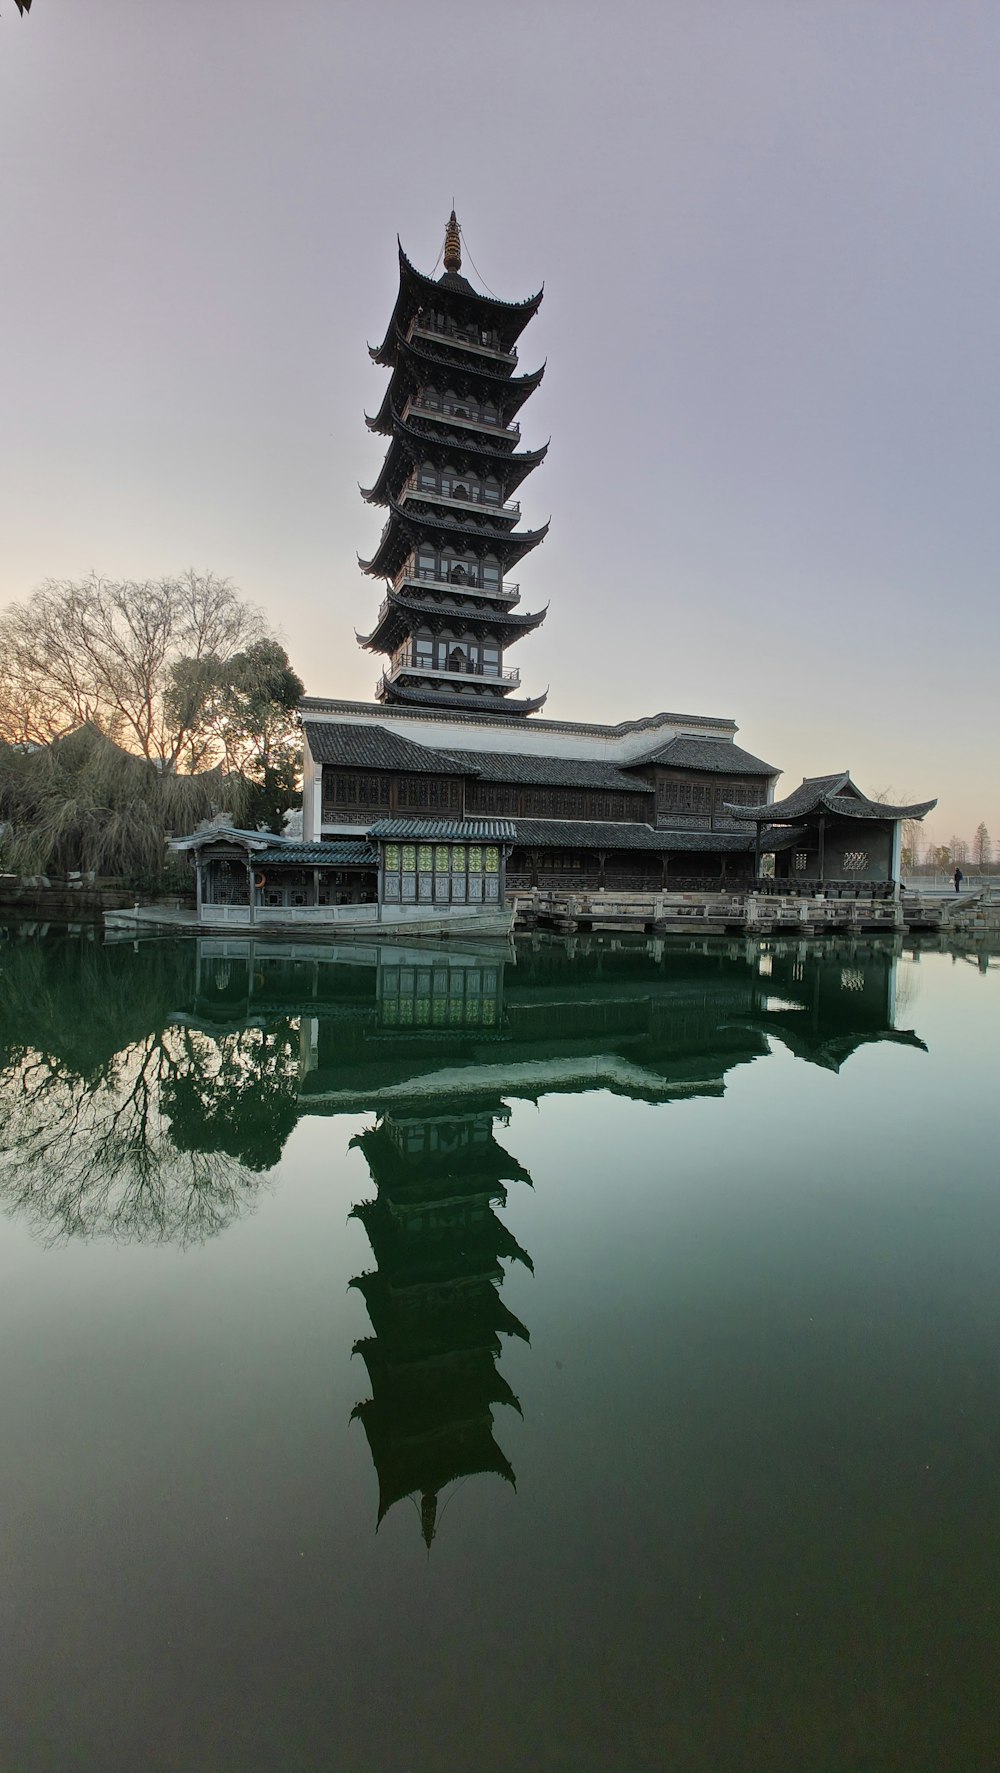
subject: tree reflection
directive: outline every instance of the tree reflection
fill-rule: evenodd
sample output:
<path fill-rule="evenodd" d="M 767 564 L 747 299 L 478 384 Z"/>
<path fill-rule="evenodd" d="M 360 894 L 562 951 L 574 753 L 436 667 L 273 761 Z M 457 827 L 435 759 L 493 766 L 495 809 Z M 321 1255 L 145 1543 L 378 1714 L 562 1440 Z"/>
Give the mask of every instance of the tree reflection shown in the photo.
<path fill-rule="evenodd" d="M 122 1240 L 198 1243 L 224 1229 L 255 1203 L 263 1175 L 275 1165 L 296 1116 L 299 1035 L 290 1022 L 211 1034 L 183 1025 L 175 1006 L 189 997 L 193 982 L 191 945 L 163 944 L 161 949 L 107 949 L 90 940 L 12 941 L 5 946 L 0 1011 L 0 1198 L 48 1242 L 75 1236 L 110 1236 Z"/>

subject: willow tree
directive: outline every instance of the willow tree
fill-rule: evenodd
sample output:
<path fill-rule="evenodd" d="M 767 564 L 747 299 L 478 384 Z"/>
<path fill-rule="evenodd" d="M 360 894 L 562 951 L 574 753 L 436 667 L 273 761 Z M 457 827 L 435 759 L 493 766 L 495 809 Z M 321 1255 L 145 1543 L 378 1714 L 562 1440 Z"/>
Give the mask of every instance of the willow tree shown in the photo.
<path fill-rule="evenodd" d="M 0 823 L 3 867 L 23 876 L 62 876 L 75 871 L 116 878 L 132 885 L 159 885 L 168 871 L 167 839 L 223 812 L 237 822 L 244 818 L 248 792 L 242 778 L 217 769 L 186 775 L 173 773 L 118 746 L 88 724 L 47 746 L 30 750 L 0 743 Z"/>

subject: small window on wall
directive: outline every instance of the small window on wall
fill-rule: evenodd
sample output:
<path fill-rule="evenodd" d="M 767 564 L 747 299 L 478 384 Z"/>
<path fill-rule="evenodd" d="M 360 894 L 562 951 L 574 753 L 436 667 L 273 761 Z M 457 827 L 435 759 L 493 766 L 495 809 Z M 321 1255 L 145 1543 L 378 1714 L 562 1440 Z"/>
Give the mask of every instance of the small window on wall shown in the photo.
<path fill-rule="evenodd" d="M 844 855 L 842 866 L 845 874 L 853 873 L 858 874 L 867 872 L 869 865 L 869 857 L 866 852 L 849 852 Z"/>
<path fill-rule="evenodd" d="M 795 853 L 794 862 L 794 868 L 796 872 L 801 873 L 806 871 L 808 860 L 807 853 L 799 851 Z"/>

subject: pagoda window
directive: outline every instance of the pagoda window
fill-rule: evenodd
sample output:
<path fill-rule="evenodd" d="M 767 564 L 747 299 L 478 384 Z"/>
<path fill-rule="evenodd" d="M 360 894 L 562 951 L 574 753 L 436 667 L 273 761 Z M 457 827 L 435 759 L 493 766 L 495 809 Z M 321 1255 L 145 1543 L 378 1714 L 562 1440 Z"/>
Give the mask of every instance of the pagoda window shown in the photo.
<path fill-rule="evenodd" d="M 500 676 L 500 652 L 498 647 L 484 644 L 482 648 L 482 670 L 484 675 Z"/>
<path fill-rule="evenodd" d="M 417 569 L 419 578 L 432 579 L 438 577 L 438 563 L 434 552 L 430 547 L 422 546 L 418 549 L 417 560 Z"/>
<path fill-rule="evenodd" d="M 494 505 L 499 505 L 501 501 L 501 491 L 499 483 L 494 477 L 487 477 L 483 487 L 483 494 L 484 502 Z"/>
<path fill-rule="evenodd" d="M 417 665 L 432 668 L 434 659 L 434 644 L 433 637 L 428 633 L 418 633 L 414 638 L 414 660 Z"/>
<path fill-rule="evenodd" d="M 483 587 L 498 588 L 501 580 L 500 565 L 496 556 L 488 555 L 483 558 L 481 569 Z"/>
<path fill-rule="evenodd" d="M 437 472 L 433 463 L 426 462 L 421 465 L 420 476 L 420 486 L 427 490 L 434 490 L 437 486 Z"/>

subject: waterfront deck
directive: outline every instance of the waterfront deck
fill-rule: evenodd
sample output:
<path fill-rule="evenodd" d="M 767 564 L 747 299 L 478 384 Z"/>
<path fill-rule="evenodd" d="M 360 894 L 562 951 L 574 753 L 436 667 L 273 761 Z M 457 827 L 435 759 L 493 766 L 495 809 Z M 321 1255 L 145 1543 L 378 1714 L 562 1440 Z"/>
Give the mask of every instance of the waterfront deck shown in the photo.
<path fill-rule="evenodd" d="M 1000 895 L 990 889 L 961 899 L 904 892 L 899 899 L 861 895 L 851 898 L 756 892 L 629 892 L 537 889 L 508 895 L 515 911 L 515 929 L 547 928 L 566 933 L 590 930 L 629 930 L 660 934 L 697 930 L 705 933 L 793 931 L 812 935 L 833 932 L 891 933 L 900 929 L 990 934 L 1000 932 Z"/>

